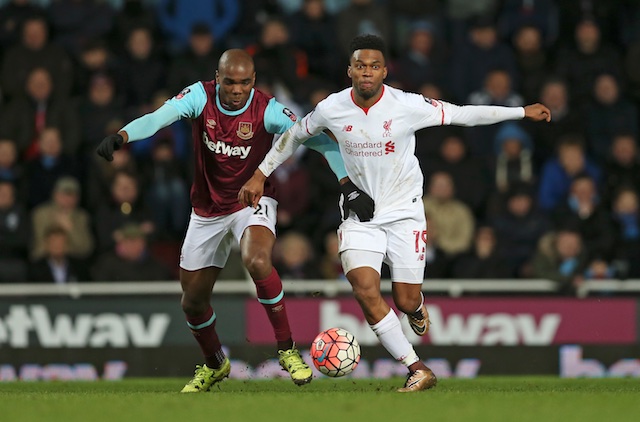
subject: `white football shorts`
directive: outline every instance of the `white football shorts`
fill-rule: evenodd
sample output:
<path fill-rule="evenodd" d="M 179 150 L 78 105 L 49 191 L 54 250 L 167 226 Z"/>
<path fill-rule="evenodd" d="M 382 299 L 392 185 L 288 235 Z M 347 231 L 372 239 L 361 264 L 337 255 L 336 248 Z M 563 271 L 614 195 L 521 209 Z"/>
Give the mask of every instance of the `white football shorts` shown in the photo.
<path fill-rule="evenodd" d="M 416 200 L 412 199 L 409 207 L 398 211 L 395 215 L 391 212 L 367 222 L 361 222 L 351 219 L 344 220 L 338 229 L 339 249 L 345 274 L 356 268 L 366 266 L 371 267 L 380 273 L 382 262 L 387 263 L 391 270 L 391 277 L 393 282 L 416 283 L 422 283 L 424 277 L 426 240 L 427 233 L 423 202 L 420 198 Z"/>
<path fill-rule="evenodd" d="M 246 228 L 250 226 L 266 226 L 276 235 L 277 203 L 275 199 L 263 196 L 260 200 L 257 208 L 247 207 L 229 215 L 208 218 L 199 216 L 192 211 L 181 251 L 180 262 L 180 267 L 188 271 L 193 271 L 213 266 L 223 268 L 226 263 L 233 245 L 238 244 Z"/>

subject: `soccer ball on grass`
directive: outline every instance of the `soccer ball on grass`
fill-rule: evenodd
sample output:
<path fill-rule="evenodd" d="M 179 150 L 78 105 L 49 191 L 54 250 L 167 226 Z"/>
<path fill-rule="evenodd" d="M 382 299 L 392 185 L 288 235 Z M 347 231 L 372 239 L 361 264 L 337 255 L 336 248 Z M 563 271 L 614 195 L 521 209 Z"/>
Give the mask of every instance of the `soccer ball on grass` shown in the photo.
<path fill-rule="evenodd" d="M 323 374 L 332 377 L 340 377 L 351 373 L 358 365 L 360 358 L 360 347 L 354 336 L 349 332 L 341 328 L 331 328 L 318 334 L 312 344 L 310 352 L 314 366 Z"/>

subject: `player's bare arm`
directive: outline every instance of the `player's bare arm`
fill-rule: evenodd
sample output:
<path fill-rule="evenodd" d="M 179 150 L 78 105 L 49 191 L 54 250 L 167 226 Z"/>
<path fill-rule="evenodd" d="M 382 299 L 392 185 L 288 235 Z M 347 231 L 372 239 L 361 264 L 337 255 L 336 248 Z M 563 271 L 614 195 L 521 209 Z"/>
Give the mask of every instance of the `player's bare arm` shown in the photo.
<path fill-rule="evenodd" d="M 253 176 L 242 186 L 238 194 L 238 201 L 244 206 L 250 206 L 255 208 L 263 194 L 264 190 L 264 184 L 267 177 L 258 169 L 256 169 Z"/>
<path fill-rule="evenodd" d="M 535 121 L 542 121 L 544 120 L 550 123 L 551 119 L 551 113 L 549 109 L 545 106 L 539 103 L 534 104 L 530 105 L 524 107 L 525 113 L 525 118 Z"/>

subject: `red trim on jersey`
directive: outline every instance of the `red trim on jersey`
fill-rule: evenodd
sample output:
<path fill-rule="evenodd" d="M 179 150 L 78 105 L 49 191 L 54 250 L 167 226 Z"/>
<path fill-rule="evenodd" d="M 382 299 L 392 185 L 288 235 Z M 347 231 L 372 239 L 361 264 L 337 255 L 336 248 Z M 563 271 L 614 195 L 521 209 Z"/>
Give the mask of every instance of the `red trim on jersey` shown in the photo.
<path fill-rule="evenodd" d="M 437 101 L 441 108 L 441 125 L 444 125 L 445 121 L 444 108 L 443 103 L 441 101 Z"/>
<path fill-rule="evenodd" d="M 358 107 L 362 109 L 367 116 L 369 109 L 374 106 L 377 102 L 379 102 L 384 94 L 384 85 L 382 85 L 382 92 L 380 96 L 371 106 L 367 107 L 362 107 L 357 104 L 355 100 L 353 92 L 353 87 L 350 93 L 351 98 L 354 104 Z"/>

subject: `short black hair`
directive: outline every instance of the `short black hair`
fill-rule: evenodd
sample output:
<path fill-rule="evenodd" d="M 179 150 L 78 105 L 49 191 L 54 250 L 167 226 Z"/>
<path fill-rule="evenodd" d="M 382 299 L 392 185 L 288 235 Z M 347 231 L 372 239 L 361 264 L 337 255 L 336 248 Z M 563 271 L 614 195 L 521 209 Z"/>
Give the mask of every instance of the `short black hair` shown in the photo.
<path fill-rule="evenodd" d="M 350 52 L 352 55 L 355 51 L 363 49 L 377 50 L 381 52 L 386 59 L 386 46 L 384 40 L 380 37 L 375 35 L 369 34 L 359 35 L 353 38 L 350 44 Z"/>

